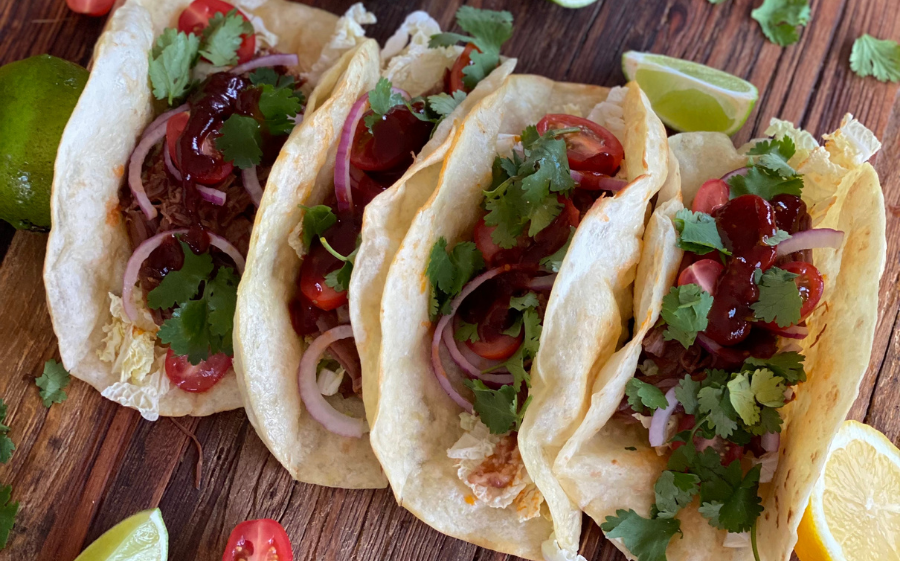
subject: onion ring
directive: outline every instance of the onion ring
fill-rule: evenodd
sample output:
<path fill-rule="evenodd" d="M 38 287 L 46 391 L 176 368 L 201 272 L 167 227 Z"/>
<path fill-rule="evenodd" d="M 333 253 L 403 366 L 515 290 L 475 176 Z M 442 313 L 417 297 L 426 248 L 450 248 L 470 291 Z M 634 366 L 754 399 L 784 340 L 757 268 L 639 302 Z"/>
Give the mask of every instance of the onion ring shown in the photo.
<path fill-rule="evenodd" d="M 845 232 L 828 228 L 821 228 L 802 231 L 792 235 L 790 238 L 778 244 L 776 250 L 776 256 L 782 256 L 804 250 L 820 248 L 830 248 L 837 249 L 841 246 Z"/>
<path fill-rule="evenodd" d="M 255 207 L 259 207 L 263 191 L 257 175 L 257 166 L 252 166 L 252 167 L 242 170 L 242 180 L 245 190 L 247 191 L 251 198 Z"/>
<path fill-rule="evenodd" d="M 223 206 L 226 201 L 226 193 L 220 190 L 213 188 L 200 185 L 195 185 L 202 199 L 211 203 L 217 206 Z"/>
<path fill-rule="evenodd" d="M 271 55 L 262 56 L 239 65 L 232 68 L 229 72 L 234 75 L 239 75 L 252 70 L 263 67 L 270 67 L 281 66 L 290 67 L 299 65 L 299 57 L 295 54 L 273 54 Z"/>
<path fill-rule="evenodd" d="M 353 105 L 342 128 L 338 149 L 336 155 L 334 175 L 334 185 L 339 211 L 352 211 L 353 207 L 352 195 L 350 187 L 350 150 L 357 126 L 368 106 L 368 94 L 363 94 Z"/>
<path fill-rule="evenodd" d="M 133 290 L 138 278 L 139 271 L 142 264 L 150 255 L 154 250 L 160 246 L 166 237 L 187 233 L 188 229 L 178 229 L 176 230 L 169 230 L 155 235 L 142 242 L 133 252 L 127 263 L 123 279 L 123 287 L 122 294 L 123 308 L 126 314 L 132 322 L 136 322 L 138 315 L 133 302 Z"/>
<path fill-rule="evenodd" d="M 671 387 L 665 395 L 668 404 L 666 408 L 657 408 L 653 413 L 649 430 L 649 444 L 654 447 L 662 446 L 665 442 L 665 436 L 667 424 L 679 402 L 675 396 L 675 387 Z"/>
<path fill-rule="evenodd" d="M 235 246 L 234 246 L 224 238 L 213 233 L 207 232 L 209 236 L 211 245 L 222 251 L 233 260 L 240 274 L 242 274 L 245 266 L 245 262 L 244 258 Z"/>
<path fill-rule="evenodd" d="M 130 157 L 128 175 L 128 181 L 131 192 L 143 212 L 149 221 L 157 217 L 157 212 L 155 208 L 149 200 L 144 189 L 141 176 L 143 164 L 150 150 L 156 143 L 165 138 L 166 132 L 166 126 L 158 126 L 154 129 L 146 131 L 144 136 L 137 145 Z"/>

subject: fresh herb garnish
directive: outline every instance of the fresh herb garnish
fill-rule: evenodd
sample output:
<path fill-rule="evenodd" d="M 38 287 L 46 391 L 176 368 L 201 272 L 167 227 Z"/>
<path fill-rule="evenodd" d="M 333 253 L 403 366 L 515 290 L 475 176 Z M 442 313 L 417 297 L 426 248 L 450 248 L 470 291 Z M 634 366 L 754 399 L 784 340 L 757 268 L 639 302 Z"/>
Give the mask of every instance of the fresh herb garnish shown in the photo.
<path fill-rule="evenodd" d="M 669 405 L 664 394 L 660 389 L 653 385 L 642 381 L 636 378 L 631 378 L 624 389 L 629 403 L 634 411 L 638 413 L 645 414 L 648 408 L 651 413 L 659 408 L 665 408 Z"/>
<path fill-rule="evenodd" d="M 861 77 L 873 76 L 880 81 L 885 82 L 889 81 L 895 83 L 900 81 L 900 42 L 889 40 L 880 40 L 868 34 L 864 34 L 853 43 L 850 59 L 851 70 Z"/>
<path fill-rule="evenodd" d="M 530 396 L 524 403 L 520 409 L 518 403 L 518 392 L 510 385 L 505 385 L 495 390 L 488 387 L 480 380 L 467 380 L 463 383 L 475 393 L 473 408 L 483 422 L 493 434 L 503 434 L 519 427 L 530 400 Z"/>
<path fill-rule="evenodd" d="M 736 175 L 728 179 L 732 198 L 747 194 L 754 194 L 768 200 L 780 194 L 787 194 L 800 196 L 803 185 L 802 176 L 787 163 L 795 155 L 796 149 L 793 141 L 788 135 L 779 140 L 761 141 L 748 151 L 748 155 L 757 158 L 751 160 L 746 175 Z"/>
<path fill-rule="evenodd" d="M 279 84 L 284 85 L 261 84 L 257 86 L 260 90 L 260 96 L 258 106 L 265 119 L 266 125 L 270 133 L 274 135 L 285 135 L 290 133 L 296 124 L 294 119 L 301 111 L 305 100 L 303 95 L 300 91 L 293 88 L 293 77 L 287 76 L 281 76 L 290 80 L 279 80 Z"/>
<path fill-rule="evenodd" d="M 708 325 L 707 317 L 713 302 L 713 297 L 708 293 L 695 284 L 688 284 L 677 287 L 672 287 L 663 300 L 661 312 L 662 319 L 667 326 L 663 336 L 665 340 L 678 340 L 686 349 L 694 343 L 697 333 L 704 331 Z"/>
<path fill-rule="evenodd" d="M 576 229 L 574 226 L 570 226 L 570 232 L 565 244 L 552 254 L 541 259 L 539 263 L 542 268 L 555 273 L 559 271 L 563 262 L 575 233 Z"/>
<path fill-rule="evenodd" d="M 208 26 L 203 29 L 202 36 L 203 41 L 200 47 L 200 54 L 215 66 L 225 66 L 234 65 L 238 63 L 237 51 L 243 41 L 242 35 L 250 35 L 254 33 L 254 29 L 251 23 L 243 18 L 236 8 L 225 14 L 220 12 L 215 14 L 210 18 Z"/>
<path fill-rule="evenodd" d="M 224 123 L 221 128 L 220 134 L 215 140 L 216 147 L 221 151 L 225 161 L 231 162 L 240 169 L 247 169 L 259 164 L 262 157 L 262 140 L 259 122 L 252 117 L 236 114 L 232 114 Z"/>
<path fill-rule="evenodd" d="M 393 107 L 406 104 L 406 99 L 399 93 L 392 91 L 392 84 L 388 79 L 381 77 L 374 88 L 368 92 L 370 110 L 373 112 L 364 118 L 364 122 L 370 133 L 374 134 L 373 130 L 373 126 L 385 116 Z"/>
<path fill-rule="evenodd" d="M 478 334 L 478 325 L 462 321 L 461 321 L 459 326 L 454 333 L 454 340 L 462 342 L 466 341 L 473 342 L 477 342 L 481 339 Z"/>
<path fill-rule="evenodd" d="M 349 255 L 345 256 L 334 250 L 323 236 L 319 238 L 325 248 L 333 255 L 343 262 L 342 267 L 326 274 L 324 279 L 326 285 L 338 292 L 345 292 L 349 287 L 356 256 L 358 252 L 361 238 L 357 237 L 356 245 L 353 251 Z"/>
<path fill-rule="evenodd" d="M 199 290 L 201 283 L 207 280 L 214 268 L 212 257 L 209 253 L 195 254 L 187 243 L 179 240 L 183 254 L 183 263 L 180 269 L 168 272 L 163 278 L 159 285 L 150 291 L 147 295 L 147 303 L 149 308 L 159 310 L 168 309 L 193 298 Z"/>
<path fill-rule="evenodd" d="M 615 516 L 607 516 L 601 527 L 609 538 L 621 538 L 630 552 L 637 557 L 639 561 L 667 561 L 665 552 L 670 540 L 676 533 L 681 535 L 680 520 L 668 518 L 644 518 L 631 509 L 627 510 L 618 509 Z"/>
<path fill-rule="evenodd" d="M 754 282 L 759 286 L 759 300 L 750 306 L 756 318 L 765 322 L 775 322 L 779 327 L 784 328 L 800 322 L 801 317 L 802 299 L 799 289 L 794 280 L 798 275 L 773 266 L 764 273 L 758 268 L 754 274 Z"/>
<path fill-rule="evenodd" d="M 482 255 L 473 242 L 462 242 L 455 245 L 452 251 L 448 252 L 446 239 L 441 237 L 432 248 L 426 273 L 431 283 L 432 289 L 431 294 L 430 317 L 434 319 L 449 312 L 450 301 L 456 296 L 469 281 L 475 273 L 484 267 L 484 261 Z"/>
<path fill-rule="evenodd" d="M 744 373 L 736 375 L 727 385 L 732 406 L 747 426 L 751 426 L 760 423 L 760 406 L 769 407 L 775 409 L 783 407 L 785 399 L 784 395 L 785 387 L 784 380 L 766 369 L 759 369 L 752 373 Z"/>
<path fill-rule="evenodd" d="M 524 339 L 522 343 L 513 355 L 497 368 L 504 367 L 513 375 L 514 379 L 513 385 L 516 391 L 520 390 L 523 382 L 530 387 L 530 374 L 525 368 L 525 363 L 535 358 L 539 348 L 539 342 L 542 329 L 541 318 L 535 308 L 529 308 L 523 311 L 522 324 L 525 330 Z"/>
<path fill-rule="evenodd" d="M 7 412 L 7 406 L 1 397 L 0 400 L 0 463 L 7 463 L 11 458 L 13 452 L 16 448 L 15 445 L 8 435 L 10 428 L 5 423 Z"/>
<path fill-rule="evenodd" d="M 311 246 L 313 239 L 323 236 L 326 231 L 337 222 L 337 218 L 330 207 L 323 205 L 319 205 L 312 207 L 308 207 L 300 205 L 305 211 L 303 222 L 303 244 L 308 250 Z"/>
<path fill-rule="evenodd" d="M 149 74 L 154 96 L 160 100 L 166 99 L 171 106 L 186 94 L 192 84 L 191 77 L 191 69 L 197 61 L 199 46 L 199 38 L 192 34 L 187 34 L 168 27 L 158 38 L 149 55 Z"/>
<path fill-rule="evenodd" d="M 770 370 L 775 374 L 783 378 L 788 385 L 794 385 L 798 383 L 806 381 L 806 376 L 803 364 L 805 357 L 798 352 L 781 352 L 767 359 L 760 359 L 752 357 L 746 359 L 742 371 L 753 371 L 760 368 L 764 368 Z"/>
<path fill-rule="evenodd" d="M 438 124 L 446 117 L 452 113 L 466 98 L 466 93 L 458 89 L 451 95 L 444 92 L 426 97 L 419 96 L 409 101 L 405 102 L 406 107 L 414 116 L 420 120 Z M 422 111 L 417 111 L 415 107 L 417 103 L 422 103 L 423 107 Z"/>
<path fill-rule="evenodd" d="M 726 255 L 731 255 L 731 252 L 726 249 L 722 241 L 717 228 L 715 219 L 711 215 L 701 212 L 693 212 L 688 209 L 681 209 L 675 214 L 674 223 L 679 234 L 678 239 L 678 246 L 682 249 L 701 255 L 717 250 Z"/>
<path fill-rule="evenodd" d="M 758 21 L 764 34 L 770 41 L 783 47 L 796 43 L 799 39 L 799 32 L 797 28 L 808 24 L 811 14 L 811 9 L 809 5 L 809 0 L 765 0 L 761 6 L 752 11 L 751 16 Z"/>
<path fill-rule="evenodd" d="M 45 363 L 42 375 L 35 380 L 36 385 L 40 388 L 39 393 L 45 407 L 49 408 L 53 403 L 61 403 L 67 399 L 67 395 L 64 390 L 68 385 L 70 381 L 70 376 L 63 366 L 54 359 L 50 359 Z"/>
<path fill-rule="evenodd" d="M 15 522 L 15 517 L 18 511 L 19 506 L 19 502 L 11 502 L 11 485 L 0 486 L 0 549 L 6 548 L 8 540 L 9 534 Z"/>
<path fill-rule="evenodd" d="M 466 88 L 471 91 L 484 78 L 499 65 L 500 48 L 513 34 L 513 16 L 507 11 L 495 11 L 478 9 L 468 6 L 461 6 L 457 12 L 456 17 L 457 25 L 472 36 L 453 33 L 442 33 L 431 36 L 429 47 L 439 47 L 452 46 L 459 42 L 466 43 L 473 43 L 477 49 L 470 52 L 471 64 L 463 69 L 463 81 Z"/>

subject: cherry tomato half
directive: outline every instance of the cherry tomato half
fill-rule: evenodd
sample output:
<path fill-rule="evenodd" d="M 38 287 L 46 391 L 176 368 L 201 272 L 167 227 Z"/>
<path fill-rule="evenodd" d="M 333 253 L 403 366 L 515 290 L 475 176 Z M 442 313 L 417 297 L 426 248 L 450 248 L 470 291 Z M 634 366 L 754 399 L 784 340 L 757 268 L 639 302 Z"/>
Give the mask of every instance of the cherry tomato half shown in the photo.
<path fill-rule="evenodd" d="M 680 273 L 677 283 L 679 287 L 686 284 L 696 284 L 711 295 L 715 295 L 716 286 L 718 279 L 724 270 L 724 266 L 719 261 L 712 259 L 702 259 L 695 262 Z"/>
<path fill-rule="evenodd" d="M 730 189 L 727 183 L 720 179 L 712 179 L 705 182 L 698 191 L 692 203 L 691 208 L 692 212 L 702 212 L 707 214 L 711 214 L 720 207 L 725 205 L 729 200 Z"/>
<path fill-rule="evenodd" d="M 258 519 L 243 522 L 237 525 L 232 532 L 226 546 L 222 561 L 293 561 L 293 554 L 290 541 L 284 529 L 277 521 L 270 519 Z"/>
<path fill-rule="evenodd" d="M 182 134 L 188 123 L 190 116 L 190 112 L 183 112 L 170 117 L 166 124 L 166 142 L 170 157 L 175 167 L 180 168 L 180 159 L 178 155 L 178 144 Z"/>
<path fill-rule="evenodd" d="M 471 64 L 471 52 L 474 50 L 481 52 L 473 43 L 467 43 L 463 51 L 450 70 L 449 79 L 449 89 L 448 93 L 452 94 L 456 91 L 462 91 L 468 94 L 470 90 L 465 87 L 463 70 Z"/>
<path fill-rule="evenodd" d="M 231 4 L 222 0 L 195 0 L 180 14 L 178 22 L 178 30 L 187 33 L 192 33 L 196 35 L 201 35 L 203 30 L 209 25 L 209 21 L 215 14 L 220 13 L 226 14 L 236 8 Z M 256 45 L 255 34 L 243 35 L 243 40 L 237 51 L 238 63 L 244 63 L 254 56 Z M 243 12 L 237 11 L 245 21 L 250 21 Z"/>
<path fill-rule="evenodd" d="M 210 165 L 201 170 L 194 170 L 193 175 L 194 179 L 198 182 L 205 185 L 216 185 L 220 183 L 234 171 L 234 164 L 225 160 L 223 155 L 215 145 L 215 137 L 217 137 L 222 125 L 220 124 L 216 131 L 209 134 L 200 142 L 200 152 L 211 159 Z"/>
<path fill-rule="evenodd" d="M 322 310 L 328 311 L 336 309 L 347 302 L 347 290 L 339 292 L 325 283 L 325 276 L 329 273 L 340 268 L 342 263 L 325 249 L 321 244 L 315 243 L 304 259 L 300 269 L 299 286 L 301 292 L 313 305 Z"/>
<path fill-rule="evenodd" d="M 232 366 L 232 358 L 222 352 L 211 356 L 197 365 L 192 365 L 187 356 L 176 355 L 173 350 L 169 348 L 165 362 L 165 369 L 167 376 L 174 385 L 184 391 L 195 393 L 205 392 L 212 388 L 228 371 Z"/>
<path fill-rule="evenodd" d="M 434 124 L 419 119 L 404 106 L 399 105 L 390 109 L 381 120 L 374 123 L 371 134 L 365 124 L 365 116 L 372 114 L 371 110 L 366 112 L 357 126 L 351 146 L 350 159 L 352 166 L 364 171 L 384 171 L 410 165 L 413 160 L 413 155 L 419 152 L 428 140 Z"/>
<path fill-rule="evenodd" d="M 69 8 L 76 13 L 92 16 L 102 16 L 108 13 L 116 0 L 66 0 Z"/>
<path fill-rule="evenodd" d="M 579 128 L 581 132 L 565 134 L 561 137 L 566 143 L 570 168 L 579 171 L 595 172 L 611 176 L 615 176 L 624 158 L 624 149 L 616 137 L 608 130 L 596 123 L 587 119 L 565 114 L 548 114 L 537 123 L 537 132 L 542 135 L 548 130 L 575 127 Z"/>

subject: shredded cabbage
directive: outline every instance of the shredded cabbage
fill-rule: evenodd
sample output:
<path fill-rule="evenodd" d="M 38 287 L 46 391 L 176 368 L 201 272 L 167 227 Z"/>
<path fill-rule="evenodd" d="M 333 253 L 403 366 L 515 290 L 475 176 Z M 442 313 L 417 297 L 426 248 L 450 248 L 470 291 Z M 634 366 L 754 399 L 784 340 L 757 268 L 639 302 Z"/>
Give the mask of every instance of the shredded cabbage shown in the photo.
<path fill-rule="evenodd" d="M 561 549 L 555 537 L 555 533 L 551 533 L 549 539 L 542 543 L 542 547 L 541 548 L 544 561 L 586 561 L 584 557 L 581 556 L 576 552 Z"/>
<path fill-rule="evenodd" d="M 388 63 L 383 75 L 396 87 L 403 89 L 413 96 L 424 95 L 442 84 L 445 73 L 454 63 L 462 52 L 462 48 L 457 46 L 434 48 L 429 48 L 428 44 L 431 36 L 441 32 L 439 24 L 425 12 L 417 11 L 408 15 L 392 37 L 386 42 L 381 54 L 382 60 Z"/>
<path fill-rule="evenodd" d="M 587 118 L 599 124 L 609 130 L 618 140 L 624 144 L 625 140 L 625 132 L 624 111 L 623 106 L 628 89 L 625 87 L 614 87 L 609 92 L 607 99 L 599 103 L 592 109 Z"/>
<path fill-rule="evenodd" d="M 344 15 L 337 22 L 333 36 L 323 49 L 318 60 L 314 63 L 310 71 L 302 75 L 313 88 L 325 73 L 344 53 L 353 48 L 365 40 L 365 31 L 361 25 L 376 23 L 376 16 L 365 9 L 362 3 L 356 3 L 350 7 Z"/>

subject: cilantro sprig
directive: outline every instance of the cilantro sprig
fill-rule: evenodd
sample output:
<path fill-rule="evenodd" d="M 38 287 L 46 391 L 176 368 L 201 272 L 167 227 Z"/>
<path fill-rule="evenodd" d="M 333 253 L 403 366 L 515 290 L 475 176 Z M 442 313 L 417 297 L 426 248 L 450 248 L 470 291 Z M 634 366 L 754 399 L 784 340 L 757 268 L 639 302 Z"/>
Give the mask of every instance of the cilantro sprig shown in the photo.
<path fill-rule="evenodd" d="M 799 323 L 801 318 L 802 300 L 799 289 L 794 280 L 799 275 L 773 266 L 764 273 L 758 268 L 754 274 L 754 281 L 759 287 L 759 299 L 751 305 L 756 319 L 767 322 L 775 322 L 779 327 L 784 328 Z"/>
<path fill-rule="evenodd" d="M 10 427 L 6 425 L 7 406 L 1 397 L 0 399 L 0 463 L 7 463 L 11 458 L 13 452 L 16 448 L 15 445 L 8 435 Z"/>
<path fill-rule="evenodd" d="M 196 35 L 184 33 L 168 27 L 157 39 L 149 56 L 149 74 L 154 96 L 160 100 L 166 99 L 171 106 L 178 100 L 186 95 L 192 84 L 191 77 L 191 70 L 198 60 L 200 41 Z"/>
<path fill-rule="evenodd" d="M 417 118 L 422 121 L 430 122 L 436 125 L 453 112 L 466 98 L 466 93 L 460 90 L 456 90 L 452 95 L 443 92 L 433 95 L 425 97 L 419 96 L 410 100 L 405 102 L 407 109 Z M 416 106 L 422 103 L 420 111 Z"/>
<path fill-rule="evenodd" d="M 11 502 L 11 497 L 12 489 L 10 485 L 0 486 L 0 549 L 5 548 L 8 542 L 9 534 L 15 522 L 15 518 L 18 512 L 19 502 Z"/>
<path fill-rule="evenodd" d="M 456 296 L 474 275 L 484 267 L 484 260 L 480 252 L 473 242 L 465 242 L 457 243 L 449 252 L 447 240 L 441 236 L 435 243 L 430 253 L 426 274 L 431 284 L 430 316 L 432 320 L 443 314 L 449 313 L 451 300 Z"/>
<path fill-rule="evenodd" d="M 52 358 L 45 363 L 42 375 L 35 380 L 36 385 L 40 388 L 39 392 L 44 406 L 48 408 L 55 403 L 61 403 L 67 399 L 67 395 L 64 390 L 68 385 L 70 381 L 70 375 L 60 363 Z"/>
<path fill-rule="evenodd" d="M 900 81 L 900 42 L 889 40 L 880 40 L 868 34 L 863 34 L 853 44 L 850 59 L 851 70 L 861 77 L 873 76 L 878 80 L 884 82 L 890 81 L 895 83 Z"/>
<path fill-rule="evenodd" d="M 689 209 L 681 209 L 675 214 L 674 223 L 679 234 L 677 243 L 680 248 L 700 255 L 704 255 L 716 250 L 726 255 L 732 254 L 725 248 L 717 228 L 715 219 L 711 215 L 701 212 L 693 212 Z"/>
<path fill-rule="evenodd" d="M 463 84 L 470 91 L 499 65 L 500 50 L 504 42 L 512 36 L 513 28 L 513 18 L 510 12 L 477 9 L 470 6 L 461 6 L 457 12 L 456 19 L 458 26 L 472 36 L 446 32 L 434 35 L 430 39 L 429 46 L 433 48 L 451 46 L 459 42 L 473 44 L 478 48 L 470 53 L 471 64 L 463 69 Z"/>
<path fill-rule="evenodd" d="M 323 235 L 337 222 L 337 218 L 330 207 L 323 205 L 311 207 L 299 206 L 305 210 L 302 233 L 304 246 L 309 249 L 314 239 L 318 239 L 324 248 L 332 255 L 344 263 L 341 267 L 325 275 L 324 280 L 325 284 L 339 292 L 343 292 L 348 289 L 356 257 L 361 240 L 357 238 L 356 245 L 353 251 L 345 256 L 333 248 Z"/>
<path fill-rule="evenodd" d="M 222 154 L 225 160 L 232 163 L 240 169 L 247 169 L 257 165 L 261 162 L 262 154 L 262 138 L 260 130 L 260 123 L 252 117 L 233 113 L 222 125 L 219 136 L 215 140 L 216 147 Z"/>
<path fill-rule="evenodd" d="M 802 176 L 787 163 L 795 155 L 796 149 L 793 141 L 788 135 L 779 140 L 775 139 L 757 143 L 748 153 L 751 158 L 746 175 L 736 175 L 728 179 L 732 198 L 747 194 L 754 194 L 768 200 L 780 194 L 787 194 L 800 196 L 803 185 Z"/>
<path fill-rule="evenodd" d="M 290 133 L 295 125 L 295 117 L 302 111 L 305 101 L 305 97 L 300 90 L 296 89 L 295 78 L 289 75 L 279 75 L 271 68 L 259 68 L 250 75 L 250 80 L 260 91 L 258 106 L 265 120 L 266 126 L 271 135 L 285 135 Z"/>
<path fill-rule="evenodd" d="M 367 115 L 364 119 L 365 124 L 370 133 L 374 134 L 373 127 L 377 122 L 383 120 L 385 116 L 393 107 L 406 104 L 406 100 L 402 94 L 393 91 L 391 82 L 386 78 L 382 77 L 368 94 L 369 104 L 372 113 Z"/>
<path fill-rule="evenodd" d="M 665 340 L 677 340 L 686 348 L 690 347 L 694 342 L 698 333 L 706 330 L 708 323 L 707 317 L 713 302 L 713 297 L 708 293 L 695 284 L 688 284 L 672 288 L 662 301 L 661 317 L 667 327 L 663 334 Z"/>
<path fill-rule="evenodd" d="M 480 380 L 467 380 L 463 383 L 475 393 L 473 408 L 483 422 L 488 428 L 492 434 L 504 434 L 514 429 L 518 430 L 525 412 L 530 401 L 530 395 L 519 407 L 518 392 L 510 385 L 505 385 L 496 390 L 488 387 Z"/>
<path fill-rule="evenodd" d="M 760 25 L 764 34 L 770 41 L 783 47 L 796 43 L 799 39 L 799 33 L 798 28 L 808 24 L 811 16 L 811 9 L 808 0 L 764 0 L 763 4 L 752 11 L 751 15 Z"/>
<path fill-rule="evenodd" d="M 249 35 L 254 33 L 253 25 L 239 14 L 238 9 L 234 9 L 225 14 L 220 12 L 215 14 L 210 18 L 208 26 L 203 29 L 202 36 L 203 40 L 200 50 L 200 54 L 215 66 L 225 66 L 234 65 L 238 63 L 237 51 L 243 41 L 243 35 Z"/>

